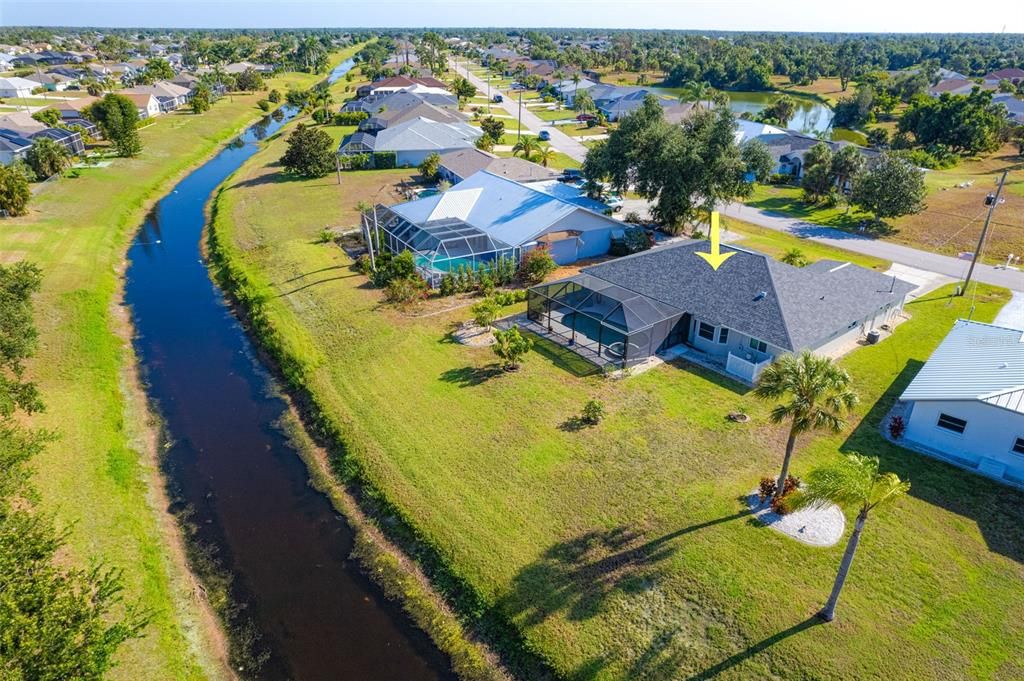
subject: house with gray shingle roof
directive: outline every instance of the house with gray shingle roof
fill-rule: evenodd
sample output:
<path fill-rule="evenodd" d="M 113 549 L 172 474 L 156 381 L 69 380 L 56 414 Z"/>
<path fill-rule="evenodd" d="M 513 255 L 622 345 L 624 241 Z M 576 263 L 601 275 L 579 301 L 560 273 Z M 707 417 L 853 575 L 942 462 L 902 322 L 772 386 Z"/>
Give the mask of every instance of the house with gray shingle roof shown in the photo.
<path fill-rule="evenodd" d="M 898 316 L 914 285 L 854 264 L 823 260 L 799 269 L 754 251 L 723 244 L 722 250 L 733 254 L 715 271 L 697 253 L 709 253 L 709 242 L 690 240 L 584 268 L 579 275 L 530 289 L 528 304 L 528 318 L 544 332 L 568 339 L 569 345 L 597 363 L 633 366 L 671 348 L 691 349 L 732 375 L 753 383 L 763 368 L 780 354 L 808 350 L 830 355 Z"/>
<path fill-rule="evenodd" d="M 474 147 L 449 152 L 442 155 L 439 170 L 439 176 L 453 185 L 461 182 L 478 172 L 485 170 L 495 175 L 519 182 L 529 182 L 541 180 L 549 180 L 557 178 L 561 173 L 517 157 L 500 157 Z"/>
<path fill-rule="evenodd" d="M 914 449 L 1007 483 L 1024 487 L 1024 330 L 959 319 L 950 332 L 900 396 L 906 428 L 902 440 Z"/>
<path fill-rule="evenodd" d="M 418 165 L 432 153 L 442 154 L 457 149 L 473 148 L 477 139 L 483 134 L 481 130 L 463 122 L 439 122 L 423 117 L 418 117 L 382 130 L 375 135 L 364 132 L 357 132 L 344 138 L 340 144 L 339 153 L 343 155 L 350 154 L 370 153 L 372 147 L 372 153 L 390 152 L 395 153 L 397 167 L 413 167 Z"/>

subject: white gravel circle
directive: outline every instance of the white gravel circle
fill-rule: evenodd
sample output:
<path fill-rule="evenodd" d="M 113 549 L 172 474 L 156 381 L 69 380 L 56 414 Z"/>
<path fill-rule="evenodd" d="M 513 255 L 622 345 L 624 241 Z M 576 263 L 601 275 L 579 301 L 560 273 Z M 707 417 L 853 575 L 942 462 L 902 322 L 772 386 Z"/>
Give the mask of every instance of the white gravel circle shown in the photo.
<path fill-rule="evenodd" d="M 820 547 L 828 547 L 837 544 L 842 537 L 845 527 L 845 516 L 839 507 L 833 504 L 818 508 L 807 508 L 782 516 L 771 510 L 770 499 L 761 504 L 757 490 L 747 496 L 747 502 L 757 520 L 767 526 L 788 536 L 808 545 Z"/>

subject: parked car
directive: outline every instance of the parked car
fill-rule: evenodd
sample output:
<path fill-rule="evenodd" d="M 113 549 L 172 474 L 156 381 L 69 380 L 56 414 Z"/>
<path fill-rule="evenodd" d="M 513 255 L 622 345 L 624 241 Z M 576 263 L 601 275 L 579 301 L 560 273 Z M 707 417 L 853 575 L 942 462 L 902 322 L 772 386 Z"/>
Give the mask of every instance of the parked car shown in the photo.
<path fill-rule="evenodd" d="M 576 116 L 576 120 L 581 122 L 596 121 L 596 117 L 592 114 L 586 113 L 581 113 Z"/>
<path fill-rule="evenodd" d="M 502 103 L 503 101 L 503 96 L 500 94 L 494 94 L 492 98 L 492 102 L 495 103 Z"/>
<path fill-rule="evenodd" d="M 609 193 L 603 201 L 608 208 L 609 208 L 614 212 L 619 212 L 623 209 L 624 203 L 622 196 L 614 193 Z"/>
<path fill-rule="evenodd" d="M 581 181 L 585 179 L 581 170 L 579 169 L 569 168 L 564 170 L 560 180 L 563 182 L 572 182 Z"/>
<path fill-rule="evenodd" d="M 515 91 L 525 90 L 529 89 L 523 84 L 518 82 L 513 82 L 510 86 L 510 90 Z"/>
<path fill-rule="evenodd" d="M 538 134 L 538 140 L 543 141 L 550 141 L 551 137 L 549 130 L 541 130 Z"/>

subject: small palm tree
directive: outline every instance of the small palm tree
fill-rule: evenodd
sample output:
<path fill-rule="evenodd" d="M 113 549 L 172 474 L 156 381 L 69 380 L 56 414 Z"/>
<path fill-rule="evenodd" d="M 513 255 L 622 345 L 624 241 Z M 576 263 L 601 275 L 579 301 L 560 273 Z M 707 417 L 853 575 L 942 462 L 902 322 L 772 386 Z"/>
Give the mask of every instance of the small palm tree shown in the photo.
<path fill-rule="evenodd" d="M 522 154 L 526 160 L 531 160 L 533 156 L 539 149 L 539 143 L 531 136 L 527 135 L 523 135 L 516 143 L 513 147 L 513 155 L 517 155 Z"/>
<path fill-rule="evenodd" d="M 539 163 L 546 168 L 555 157 L 555 150 L 549 145 L 539 148 L 534 157 L 535 162 Z"/>
<path fill-rule="evenodd" d="M 797 436 L 802 433 L 823 428 L 839 433 L 847 424 L 843 414 L 857 405 L 858 399 L 850 387 L 850 378 L 846 371 L 835 365 L 831 359 L 805 351 L 798 355 L 787 354 L 780 357 L 762 372 L 754 395 L 766 400 L 789 400 L 775 406 L 770 413 L 770 420 L 774 423 L 780 423 L 788 419 L 791 423 L 784 459 L 775 494 L 777 499 L 783 492 Z"/>
<path fill-rule="evenodd" d="M 707 101 L 709 109 L 714 90 L 708 81 L 688 81 L 685 85 L 687 92 L 680 97 L 680 102 L 686 102 L 690 96 L 697 102 L 701 104 Z"/>
<path fill-rule="evenodd" d="M 859 508 L 853 531 L 849 539 L 828 601 L 818 615 L 823 621 L 830 622 L 835 618 L 836 606 L 853 561 L 865 523 L 871 511 L 879 507 L 894 502 L 907 493 L 911 483 L 903 481 L 894 473 L 879 473 L 879 458 L 852 453 L 839 462 L 812 471 L 794 500 L 794 508 L 814 507 L 832 503 L 842 506 L 851 506 Z"/>

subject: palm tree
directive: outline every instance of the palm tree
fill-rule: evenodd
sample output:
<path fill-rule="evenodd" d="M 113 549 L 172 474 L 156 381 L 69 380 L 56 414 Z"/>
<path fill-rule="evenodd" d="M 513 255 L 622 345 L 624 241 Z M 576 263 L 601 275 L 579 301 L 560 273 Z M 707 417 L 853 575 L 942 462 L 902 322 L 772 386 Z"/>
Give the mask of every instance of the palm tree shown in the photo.
<path fill-rule="evenodd" d="M 539 149 L 538 141 L 530 135 L 523 135 L 516 143 L 513 147 L 512 151 L 514 156 L 521 153 L 526 160 L 530 160 Z"/>
<path fill-rule="evenodd" d="M 684 103 L 688 101 L 688 97 L 692 97 L 698 103 L 707 102 L 710 109 L 711 100 L 714 90 L 708 81 L 688 81 L 685 85 L 687 92 L 680 96 L 680 102 Z"/>
<path fill-rule="evenodd" d="M 576 71 L 573 74 L 571 79 L 573 83 L 574 87 L 573 94 L 573 101 L 575 102 L 576 97 L 578 89 L 578 86 L 581 80 L 580 72 Z"/>
<path fill-rule="evenodd" d="M 757 397 L 767 400 L 782 400 L 788 398 L 788 402 L 777 404 L 770 413 L 770 420 L 775 423 L 791 420 L 785 455 L 775 494 L 776 499 L 783 493 L 797 436 L 802 433 L 822 428 L 837 432 L 841 431 L 847 424 L 842 412 L 852 409 L 858 402 L 857 395 L 850 389 L 850 378 L 846 371 L 834 364 L 831 359 L 805 351 L 798 355 L 789 354 L 781 356 L 762 372 L 755 391 Z"/>
<path fill-rule="evenodd" d="M 539 147 L 534 158 L 535 162 L 539 162 L 545 169 L 555 157 L 555 150 L 550 145 Z"/>
<path fill-rule="evenodd" d="M 816 469 L 809 474 L 805 483 L 794 499 L 794 508 L 821 506 L 832 503 L 842 506 L 859 507 L 853 531 L 848 541 L 829 599 L 817 616 L 829 623 L 834 619 L 837 603 L 854 558 L 866 520 L 872 510 L 895 501 L 907 493 L 911 483 L 902 481 L 895 473 L 879 473 L 879 458 L 852 453 L 841 461 L 831 465 Z"/>

